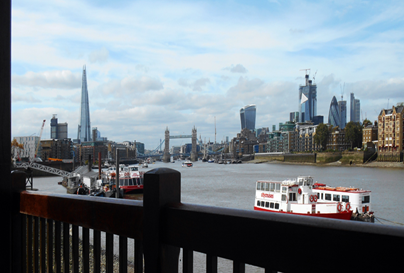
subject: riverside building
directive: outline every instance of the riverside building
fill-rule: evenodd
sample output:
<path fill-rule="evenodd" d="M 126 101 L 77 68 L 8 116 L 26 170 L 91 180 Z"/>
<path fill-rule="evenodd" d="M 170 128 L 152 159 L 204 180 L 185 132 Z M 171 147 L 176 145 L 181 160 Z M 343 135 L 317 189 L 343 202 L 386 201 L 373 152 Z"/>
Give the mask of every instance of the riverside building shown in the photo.
<path fill-rule="evenodd" d="M 404 112 L 404 104 L 400 102 L 399 106 L 394 106 L 390 109 L 383 109 L 380 113 L 378 117 L 378 161 L 403 161 L 404 133 L 404 120 L 403 116 Z"/>

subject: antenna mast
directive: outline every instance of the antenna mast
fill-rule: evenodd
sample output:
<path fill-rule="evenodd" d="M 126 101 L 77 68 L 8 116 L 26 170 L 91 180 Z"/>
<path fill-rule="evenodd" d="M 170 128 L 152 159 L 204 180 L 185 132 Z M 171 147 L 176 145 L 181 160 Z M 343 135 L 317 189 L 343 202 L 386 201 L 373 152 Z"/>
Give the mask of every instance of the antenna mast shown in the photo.
<path fill-rule="evenodd" d="M 215 126 L 215 145 L 216 143 L 216 116 L 214 116 Z"/>

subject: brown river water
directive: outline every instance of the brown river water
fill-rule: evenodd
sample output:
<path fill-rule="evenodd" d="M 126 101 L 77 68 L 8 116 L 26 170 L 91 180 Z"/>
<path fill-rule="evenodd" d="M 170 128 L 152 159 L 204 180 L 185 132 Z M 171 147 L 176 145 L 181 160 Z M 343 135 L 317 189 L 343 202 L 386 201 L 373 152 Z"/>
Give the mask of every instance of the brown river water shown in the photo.
<path fill-rule="evenodd" d="M 302 175 L 312 176 L 314 180 L 332 186 L 352 186 L 372 191 L 371 204 L 376 217 L 380 219 L 382 223 L 376 221 L 375 224 L 393 225 L 397 223 L 404 223 L 404 169 L 390 168 L 378 168 L 327 166 L 273 164 L 264 163 L 260 164 L 230 164 L 226 165 L 211 163 L 195 162 L 193 167 L 182 167 L 180 160 L 173 163 L 166 163 L 158 162 L 140 170 L 145 171 L 155 168 L 171 168 L 181 172 L 181 202 L 247 210 L 253 210 L 255 189 L 255 181 L 260 180 L 282 180 Z M 34 179 L 34 187 L 41 191 L 48 191 L 56 193 L 66 193 L 65 189 L 56 183 L 62 179 L 59 177 L 43 177 Z M 205 272 L 205 255 L 201 253 L 195 253 L 194 262 L 194 272 Z M 219 258 L 218 272 L 232 272 L 232 262 Z M 246 266 L 246 272 L 264 272 L 263 270 L 252 266 Z M 126 195 L 127 199 L 142 199 L 142 194 Z M 133 249 L 132 243 L 129 239 L 129 249 Z M 129 251 L 129 258 L 134 254 Z M 118 246 L 116 242 L 115 253 Z"/>

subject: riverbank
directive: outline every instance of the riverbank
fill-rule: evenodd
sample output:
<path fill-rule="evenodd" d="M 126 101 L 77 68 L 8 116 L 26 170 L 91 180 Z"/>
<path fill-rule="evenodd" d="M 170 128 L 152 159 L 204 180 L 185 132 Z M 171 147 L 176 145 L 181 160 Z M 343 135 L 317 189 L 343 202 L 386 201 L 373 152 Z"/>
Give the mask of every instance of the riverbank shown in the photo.
<path fill-rule="evenodd" d="M 271 164 L 277 164 L 296 165 L 300 165 L 321 166 L 331 166 L 356 167 L 377 168 L 393 168 L 404 169 L 404 165 L 403 162 L 381 162 L 375 161 L 364 164 L 343 164 L 343 163 L 339 161 L 328 163 L 320 163 L 298 162 L 294 162 L 274 161 L 276 160 L 271 161 L 260 159 L 256 159 L 249 161 L 243 163 L 254 164 L 260 164 L 264 163 Z"/>

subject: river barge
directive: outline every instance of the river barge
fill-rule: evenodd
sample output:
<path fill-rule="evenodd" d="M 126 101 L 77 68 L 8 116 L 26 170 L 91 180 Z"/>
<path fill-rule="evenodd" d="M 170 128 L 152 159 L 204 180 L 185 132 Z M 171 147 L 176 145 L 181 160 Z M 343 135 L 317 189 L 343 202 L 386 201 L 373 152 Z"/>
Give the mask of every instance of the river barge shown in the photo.
<path fill-rule="evenodd" d="M 370 202 L 371 192 L 353 187 L 330 187 L 324 184 L 317 183 L 313 183 L 313 178 L 309 176 L 300 176 L 296 179 L 280 181 L 267 181 L 261 180 L 256 182 L 256 189 L 254 210 L 299 215 L 347 220 L 357 220 L 370 222 L 374 222 L 374 216 L 372 211 Z"/>

